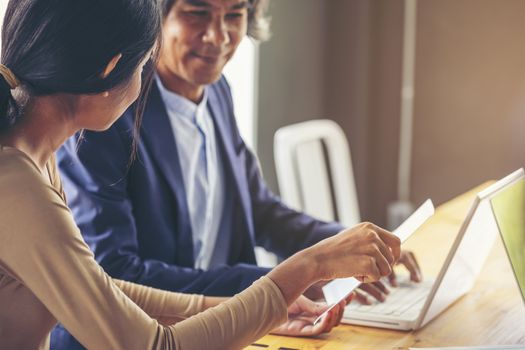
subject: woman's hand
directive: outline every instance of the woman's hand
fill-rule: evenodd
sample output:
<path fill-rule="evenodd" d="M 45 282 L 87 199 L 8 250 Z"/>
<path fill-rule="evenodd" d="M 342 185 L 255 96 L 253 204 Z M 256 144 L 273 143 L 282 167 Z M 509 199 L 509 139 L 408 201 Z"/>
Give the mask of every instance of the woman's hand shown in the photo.
<path fill-rule="evenodd" d="M 362 223 L 326 239 L 294 255 L 273 269 L 268 275 L 279 287 L 288 306 L 293 302 L 311 285 L 321 280 L 328 280 L 346 277 L 355 277 L 362 282 L 371 282 L 379 280 L 381 277 L 391 275 L 392 267 L 400 257 L 400 240 L 393 234 L 371 223 Z"/>
<path fill-rule="evenodd" d="M 322 320 L 313 326 L 313 321 L 325 311 L 329 306 L 325 303 L 314 302 L 304 296 L 300 296 L 297 300 L 288 307 L 288 321 L 283 324 L 270 333 L 274 334 L 292 336 L 299 336 L 308 337 L 330 332 L 332 328 L 338 325 L 342 318 L 345 306 L 351 301 L 351 296 L 347 300 L 341 302 L 338 306 L 334 307 Z"/>
<path fill-rule="evenodd" d="M 393 234 L 371 223 L 362 223 L 322 241 L 313 246 L 309 249 L 316 257 L 322 279 L 330 279 L 353 276 L 363 282 L 371 282 L 379 280 L 382 277 L 390 275 L 392 271 L 392 265 L 395 264 L 400 257 L 400 240 Z"/>

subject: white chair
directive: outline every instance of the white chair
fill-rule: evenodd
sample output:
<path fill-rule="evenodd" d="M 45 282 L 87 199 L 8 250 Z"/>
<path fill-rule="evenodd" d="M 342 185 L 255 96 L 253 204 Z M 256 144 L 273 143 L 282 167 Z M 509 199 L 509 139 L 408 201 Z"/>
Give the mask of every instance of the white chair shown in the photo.
<path fill-rule="evenodd" d="M 352 226 L 360 222 L 360 215 L 353 171 L 349 147 L 344 132 L 334 121 L 324 119 L 308 121 L 280 128 L 276 133 L 274 139 L 274 154 L 277 176 L 281 197 L 285 203 L 291 207 L 323 220 L 330 221 L 337 221 L 346 226 Z"/>

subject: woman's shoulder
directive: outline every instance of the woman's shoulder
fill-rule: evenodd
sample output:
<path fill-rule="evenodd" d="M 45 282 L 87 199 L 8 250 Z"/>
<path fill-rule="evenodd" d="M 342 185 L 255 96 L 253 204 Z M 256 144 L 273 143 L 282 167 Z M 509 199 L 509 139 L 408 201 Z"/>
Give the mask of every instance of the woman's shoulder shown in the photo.
<path fill-rule="evenodd" d="M 17 196 L 20 201 L 27 196 L 28 202 L 37 197 L 44 197 L 48 199 L 54 199 L 53 193 L 57 191 L 49 181 L 45 177 L 34 161 L 25 153 L 15 148 L 0 146 L 0 193 L 6 195 L 10 193 Z"/>
<path fill-rule="evenodd" d="M 14 193 L 21 201 L 25 196 L 30 201 L 37 198 L 46 200 L 63 205 L 67 204 L 56 165 L 55 155 L 52 156 L 46 165 L 47 175 L 43 173 L 32 159 L 25 153 L 15 148 L 3 146 L 0 145 L 0 193 Z"/>
<path fill-rule="evenodd" d="M 36 164 L 32 161 L 30 157 L 23 152 L 15 148 L 3 146 L 0 146 L 0 178 L 5 181 L 9 179 L 9 182 L 16 181 L 26 181 L 30 179 L 40 182 L 40 172 Z"/>
<path fill-rule="evenodd" d="M 7 227 L 18 228 L 26 224 L 28 232 L 34 223 L 38 223 L 38 228 L 52 227 L 59 219 L 70 215 L 64 200 L 30 157 L 22 151 L 12 148 L 0 146 L 0 194 L 0 221 Z M 13 229 L 13 232 L 18 232 L 18 229 Z"/>

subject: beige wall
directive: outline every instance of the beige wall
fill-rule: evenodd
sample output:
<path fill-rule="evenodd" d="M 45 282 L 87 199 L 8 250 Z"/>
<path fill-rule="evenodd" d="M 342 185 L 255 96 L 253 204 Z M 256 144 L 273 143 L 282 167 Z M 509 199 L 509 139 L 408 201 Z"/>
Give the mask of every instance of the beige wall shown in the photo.
<path fill-rule="evenodd" d="M 271 40 L 261 45 L 259 81 L 260 85 L 257 147 L 264 174 L 270 187 L 275 190 L 277 189 L 273 158 L 273 136 L 276 130 L 283 126 L 325 115 L 324 105 L 325 45 L 326 32 L 325 19 L 325 1 L 313 0 L 274 0 L 271 4 L 270 10 L 272 21 L 272 32 L 275 33 Z"/>
<path fill-rule="evenodd" d="M 273 133 L 279 126 L 318 117 L 330 117 L 342 125 L 350 141 L 363 218 L 385 224 L 386 205 L 396 197 L 400 78 L 403 6 L 403 0 L 274 0 L 272 8 L 274 39 L 261 47 L 261 91 L 259 117 L 259 152 L 265 175 L 271 187 L 276 189 L 272 151 Z M 412 199 L 417 202 L 430 195 L 438 204 L 489 178 L 497 178 L 525 163 L 525 66 L 525 0 L 419 0 L 418 5 L 416 86 L 413 165 L 412 170 Z"/>
<path fill-rule="evenodd" d="M 418 23 L 415 117 L 413 179 L 412 183 L 415 200 L 421 200 L 427 193 L 440 202 L 489 178 L 498 178 L 523 165 L 525 160 L 525 19 L 525 0 L 433 0 L 419 2 Z"/>

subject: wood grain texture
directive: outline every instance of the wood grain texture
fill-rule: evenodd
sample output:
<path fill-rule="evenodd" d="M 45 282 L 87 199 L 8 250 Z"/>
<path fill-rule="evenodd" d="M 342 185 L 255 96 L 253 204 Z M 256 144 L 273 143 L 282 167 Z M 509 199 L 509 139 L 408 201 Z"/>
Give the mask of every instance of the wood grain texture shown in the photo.
<path fill-rule="evenodd" d="M 341 325 L 328 334 L 312 339 L 268 335 L 256 342 L 269 346 L 265 348 L 252 346 L 245 349 L 254 350 L 276 350 L 280 348 L 333 350 L 338 349 L 390 349 L 399 350 L 411 347 L 490 345 L 507 344 L 525 344 L 525 308 L 501 241 L 497 239 L 492 251 L 473 289 L 423 328 L 414 332 L 393 331 L 368 327 Z M 440 206 L 433 217 L 404 245 L 404 249 L 411 249 L 417 254 L 424 275 L 436 276 L 443 262 L 475 195 L 481 189 L 490 183 L 486 183 Z"/>

